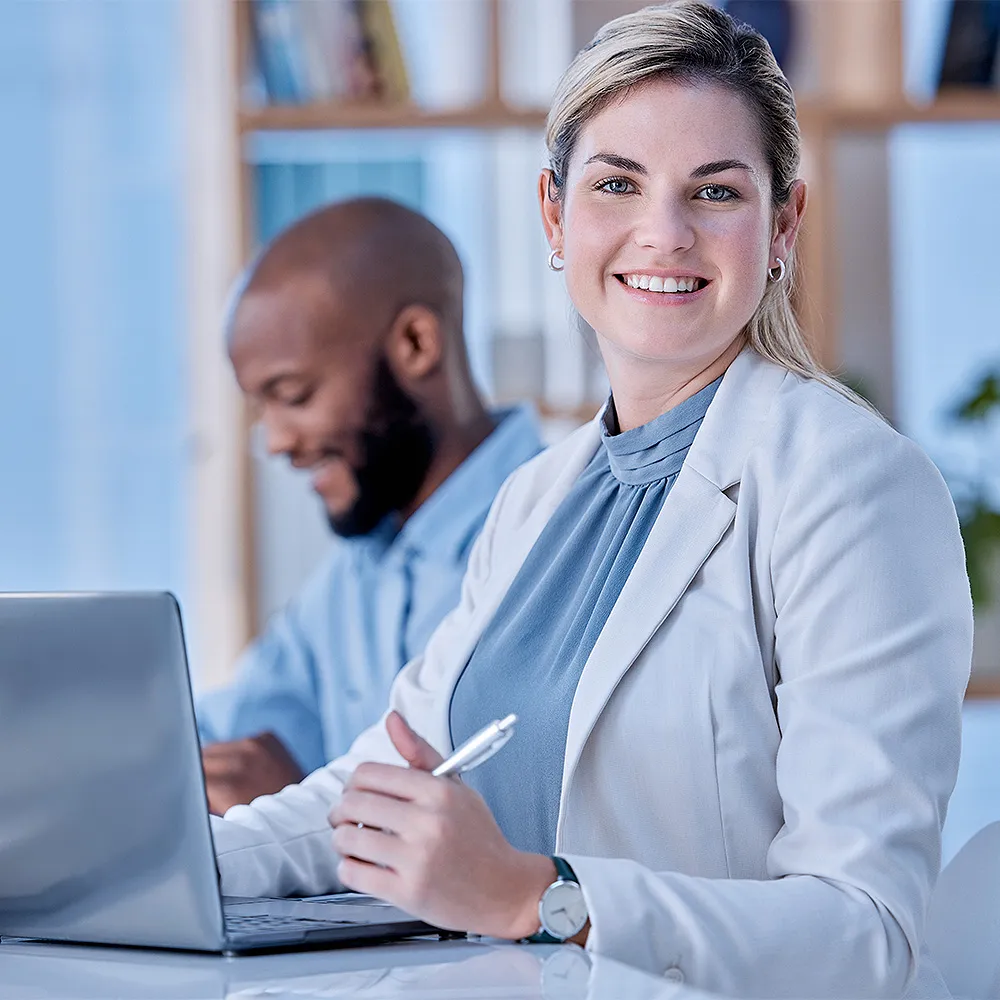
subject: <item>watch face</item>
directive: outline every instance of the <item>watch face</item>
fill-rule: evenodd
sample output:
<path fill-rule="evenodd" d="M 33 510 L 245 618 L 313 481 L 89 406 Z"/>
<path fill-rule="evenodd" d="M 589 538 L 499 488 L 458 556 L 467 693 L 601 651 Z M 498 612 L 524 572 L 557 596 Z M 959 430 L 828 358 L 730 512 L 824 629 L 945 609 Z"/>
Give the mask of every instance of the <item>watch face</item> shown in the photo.
<path fill-rule="evenodd" d="M 582 929 L 588 919 L 588 912 L 581 888 L 577 883 L 568 881 L 557 881 L 547 889 L 541 901 L 540 914 L 544 928 L 550 935 L 564 940 L 573 936 Z"/>

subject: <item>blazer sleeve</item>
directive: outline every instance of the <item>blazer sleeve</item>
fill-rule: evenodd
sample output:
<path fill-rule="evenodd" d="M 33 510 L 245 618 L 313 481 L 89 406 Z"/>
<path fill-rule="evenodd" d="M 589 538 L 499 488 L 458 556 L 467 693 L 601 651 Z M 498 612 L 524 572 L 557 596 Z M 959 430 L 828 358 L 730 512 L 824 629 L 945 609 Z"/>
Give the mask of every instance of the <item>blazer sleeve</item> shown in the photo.
<path fill-rule="evenodd" d="M 776 709 L 781 737 L 775 765 L 784 823 L 767 851 L 767 881 L 710 879 L 650 871 L 631 861 L 567 856 L 581 881 L 592 919 L 589 949 L 661 974 L 667 972 L 709 991 L 748 996 L 901 996 L 915 975 L 928 900 L 939 868 L 941 825 L 957 773 L 962 702 L 971 664 L 972 618 L 964 555 L 953 504 L 941 477 L 917 446 L 884 427 L 873 431 L 867 418 L 794 469 L 773 530 L 770 571 L 775 613 Z"/>
<path fill-rule="evenodd" d="M 212 829 L 223 895 L 288 897 L 341 891 L 336 871 L 340 859 L 332 847 L 332 834 L 327 817 L 354 769 L 362 762 L 375 761 L 404 765 L 385 731 L 385 717 L 391 709 L 398 710 L 415 730 L 431 740 L 429 723 L 443 695 L 441 688 L 442 668 L 449 660 L 448 652 L 466 637 L 490 571 L 496 526 L 510 479 L 498 493 L 483 528 L 471 552 L 458 606 L 444 618 L 432 635 L 423 654 L 410 661 L 397 676 L 391 689 L 388 709 L 378 722 L 361 733 L 345 754 L 274 795 L 259 797 L 248 805 L 235 805 L 221 818 L 212 816 Z M 436 748 L 446 754 L 447 747 Z"/>

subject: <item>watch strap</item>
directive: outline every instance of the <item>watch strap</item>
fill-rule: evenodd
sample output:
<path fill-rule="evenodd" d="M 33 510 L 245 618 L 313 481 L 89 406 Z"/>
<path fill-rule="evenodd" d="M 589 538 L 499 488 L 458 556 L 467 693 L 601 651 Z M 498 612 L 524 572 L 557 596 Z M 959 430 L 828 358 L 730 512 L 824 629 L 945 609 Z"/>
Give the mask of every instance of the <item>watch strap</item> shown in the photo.
<path fill-rule="evenodd" d="M 563 858 L 556 856 L 552 856 L 551 860 L 553 861 L 557 872 L 557 880 L 561 880 L 573 882 L 579 885 L 579 880 L 576 876 L 571 866 Z"/>

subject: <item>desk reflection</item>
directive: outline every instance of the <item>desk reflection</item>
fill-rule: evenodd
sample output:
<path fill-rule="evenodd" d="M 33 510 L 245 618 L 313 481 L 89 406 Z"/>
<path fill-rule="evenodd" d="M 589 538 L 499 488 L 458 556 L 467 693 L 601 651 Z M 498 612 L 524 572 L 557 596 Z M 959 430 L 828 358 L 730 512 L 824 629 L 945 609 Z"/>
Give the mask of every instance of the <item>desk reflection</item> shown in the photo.
<path fill-rule="evenodd" d="M 536 1000 L 695 1000 L 706 995 L 569 946 L 526 946 L 483 940 L 441 942 L 426 940 L 379 946 L 233 958 L 127 949 L 93 948 L 5 941 L 0 947 L 0 996 L 5 1000 L 195 1000 L 230 1000 L 357 997 L 366 1000 Z"/>

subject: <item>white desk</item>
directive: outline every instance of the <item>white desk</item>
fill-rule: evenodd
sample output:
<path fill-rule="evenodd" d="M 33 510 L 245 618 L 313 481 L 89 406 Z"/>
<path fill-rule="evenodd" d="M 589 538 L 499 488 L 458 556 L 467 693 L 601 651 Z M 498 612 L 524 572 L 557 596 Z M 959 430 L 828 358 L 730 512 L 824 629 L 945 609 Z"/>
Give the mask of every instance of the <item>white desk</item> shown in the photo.
<path fill-rule="evenodd" d="M 706 995 L 606 959 L 592 957 L 575 946 L 527 946 L 491 941 L 464 940 L 450 941 L 423 940 L 376 946 L 232 958 L 141 950 L 6 942 L 0 945 L 0 999 L 5 1000 L 230 1000 L 355 997 L 370 1000 L 581 1000 L 692 1000 Z"/>

